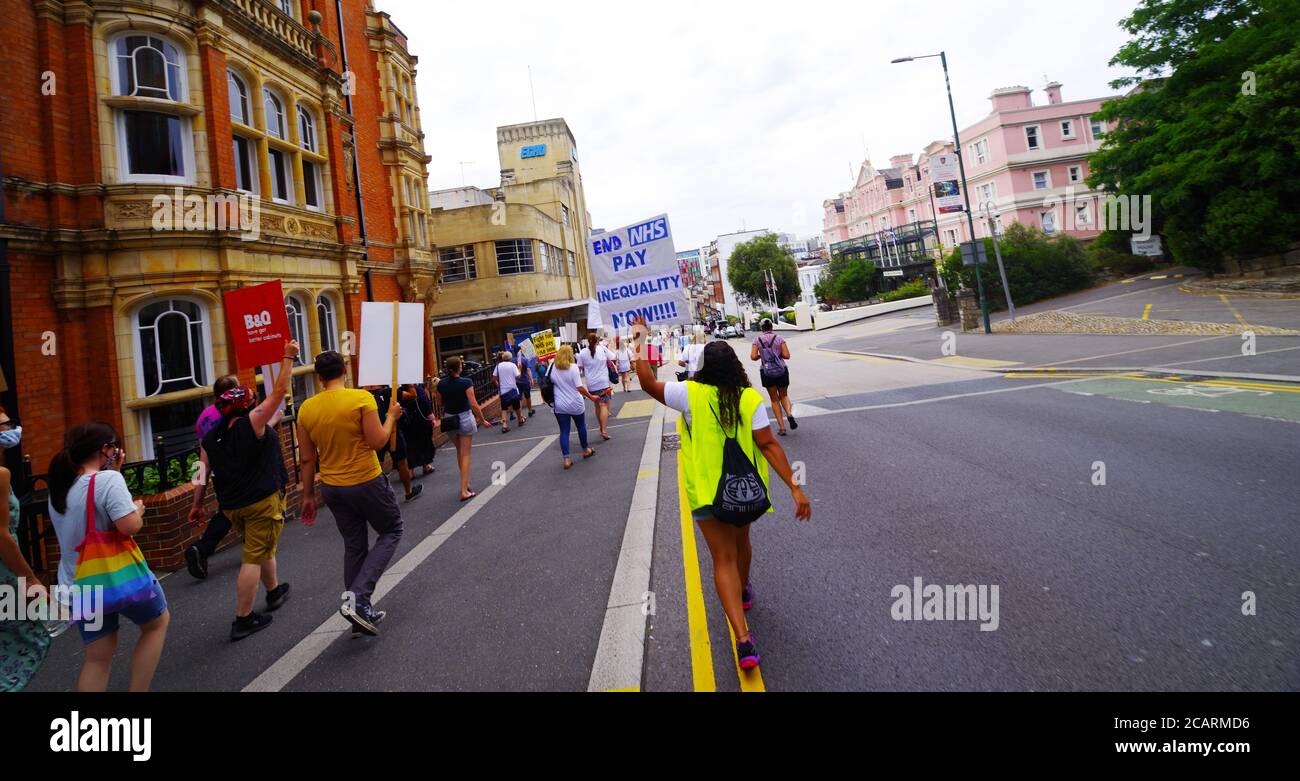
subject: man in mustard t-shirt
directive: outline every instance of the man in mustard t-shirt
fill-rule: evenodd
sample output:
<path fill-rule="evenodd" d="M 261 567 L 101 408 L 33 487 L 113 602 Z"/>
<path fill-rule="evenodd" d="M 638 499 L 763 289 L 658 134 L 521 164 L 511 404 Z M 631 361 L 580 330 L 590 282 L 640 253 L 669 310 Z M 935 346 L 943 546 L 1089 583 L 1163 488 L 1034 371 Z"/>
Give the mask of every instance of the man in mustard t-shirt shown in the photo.
<path fill-rule="evenodd" d="M 394 495 L 375 453 L 388 444 L 403 408 L 393 399 L 385 422 L 380 422 L 375 397 L 367 391 L 345 387 L 345 360 L 339 352 L 329 351 L 316 356 L 315 369 L 325 389 L 303 403 L 298 414 L 301 470 L 303 485 L 301 515 L 304 525 L 314 525 L 316 513 L 314 482 L 318 469 L 322 483 L 321 494 L 334 516 L 345 545 L 344 577 L 346 590 L 340 612 L 353 626 L 353 634 L 378 635 L 377 625 L 386 614 L 373 609 L 370 600 L 377 583 L 395 553 L 403 531 L 402 517 Z M 372 548 L 369 544 L 367 525 L 379 534 Z"/>

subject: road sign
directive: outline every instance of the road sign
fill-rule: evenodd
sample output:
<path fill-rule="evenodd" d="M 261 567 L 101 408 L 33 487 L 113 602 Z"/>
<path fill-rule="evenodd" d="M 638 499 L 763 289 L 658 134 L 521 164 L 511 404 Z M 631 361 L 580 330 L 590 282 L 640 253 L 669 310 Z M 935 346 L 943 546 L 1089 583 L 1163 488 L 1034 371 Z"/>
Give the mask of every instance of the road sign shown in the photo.
<path fill-rule="evenodd" d="M 1131 240 L 1131 248 L 1132 254 L 1142 256 L 1159 257 L 1163 255 L 1162 245 L 1160 236 L 1152 236 L 1146 239 L 1140 239 L 1134 236 Z"/>
<path fill-rule="evenodd" d="M 896 270 L 892 270 L 883 272 L 883 277 L 900 277 L 904 276 L 904 271 L 900 269 Z"/>
<path fill-rule="evenodd" d="M 964 266 L 974 266 L 977 264 L 986 264 L 988 261 L 986 249 L 983 240 L 972 242 L 963 242 L 961 245 L 961 252 Z"/>

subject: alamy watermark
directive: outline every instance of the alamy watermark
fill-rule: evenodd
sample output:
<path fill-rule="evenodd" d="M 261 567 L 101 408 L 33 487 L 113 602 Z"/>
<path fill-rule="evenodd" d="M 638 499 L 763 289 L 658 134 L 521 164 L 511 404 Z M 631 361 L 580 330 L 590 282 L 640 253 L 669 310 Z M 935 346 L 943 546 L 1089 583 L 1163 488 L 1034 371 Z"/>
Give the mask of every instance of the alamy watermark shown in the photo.
<path fill-rule="evenodd" d="M 896 621 L 980 621 L 980 631 L 996 631 L 999 625 L 999 585 L 946 585 L 924 584 L 922 577 L 916 576 L 911 586 L 900 584 L 892 588 L 891 595 L 895 600 L 891 608 L 891 617 Z"/>
<path fill-rule="evenodd" d="M 1145 241 L 1152 237 L 1152 195 L 1099 194 L 1095 193 L 1076 194 L 1074 186 L 1067 186 L 1062 196 L 1052 195 L 1043 198 L 1042 207 L 1053 215 L 1052 224 L 1059 230 L 1103 230 L 1132 232 L 1134 239 Z"/>
<path fill-rule="evenodd" d="M 11 621 L 38 621 L 53 625 L 77 622 L 86 630 L 97 631 L 103 627 L 104 617 L 104 590 L 102 586 L 93 587 L 56 585 L 48 588 L 48 598 L 30 596 L 26 578 L 18 577 L 15 584 L 0 584 L 0 622 Z"/>
<path fill-rule="evenodd" d="M 256 241 L 260 236 L 260 217 L 261 209 L 259 196 L 248 193 L 209 194 L 201 195 L 195 193 L 185 194 L 182 187 L 176 187 L 172 194 L 160 193 L 153 198 L 151 204 L 153 208 L 152 227 L 155 231 L 240 231 L 242 241 Z"/>

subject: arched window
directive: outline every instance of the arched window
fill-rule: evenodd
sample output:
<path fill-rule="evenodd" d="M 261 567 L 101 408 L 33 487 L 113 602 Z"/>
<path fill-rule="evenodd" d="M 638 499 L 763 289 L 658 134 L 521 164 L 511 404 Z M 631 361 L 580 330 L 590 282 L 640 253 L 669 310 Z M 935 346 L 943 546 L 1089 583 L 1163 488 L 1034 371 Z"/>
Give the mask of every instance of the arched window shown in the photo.
<path fill-rule="evenodd" d="M 298 365 L 304 365 L 304 359 L 310 351 L 306 317 L 306 309 L 301 299 L 294 295 L 289 295 L 284 298 L 286 314 L 289 325 L 291 338 L 297 341 L 301 348 L 299 356 L 294 362 Z"/>
<path fill-rule="evenodd" d="M 251 115 L 249 111 L 248 92 L 246 85 L 241 78 L 237 76 L 233 70 L 228 70 L 228 85 L 231 119 L 247 126 L 252 126 Z"/>
<path fill-rule="evenodd" d="M 300 103 L 297 108 L 300 136 L 300 143 L 303 149 L 312 152 L 317 152 L 314 119 L 310 110 Z"/>
<path fill-rule="evenodd" d="M 147 397 L 205 386 L 210 383 L 210 355 L 206 352 L 210 340 L 206 308 L 196 301 L 178 298 L 153 302 L 139 309 L 134 322 L 137 339 L 137 358 L 140 396 Z"/>
<path fill-rule="evenodd" d="M 168 108 L 167 102 L 182 104 L 188 99 L 184 56 L 178 46 L 158 36 L 138 33 L 126 33 L 112 41 L 110 70 L 112 93 L 120 97 L 149 99 L 149 103 L 115 109 L 118 167 L 124 181 L 187 183 L 192 175 L 192 143 L 189 120 L 182 111 Z"/>
<path fill-rule="evenodd" d="M 282 140 L 286 139 L 286 130 L 283 103 L 270 88 L 263 88 L 266 132 Z"/>
<path fill-rule="evenodd" d="M 117 83 L 115 95 L 158 98 L 178 102 L 183 101 L 185 84 L 182 73 L 183 58 L 178 48 L 165 40 L 151 35 L 127 34 L 117 39 L 115 49 Z"/>
<path fill-rule="evenodd" d="M 335 305 L 332 298 L 325 294 L 320 294 L 317 299 L 318 324 L 320 337 L 320 346 L 322 351 L 335 351 L 339 350 L 336 312 Z"/>

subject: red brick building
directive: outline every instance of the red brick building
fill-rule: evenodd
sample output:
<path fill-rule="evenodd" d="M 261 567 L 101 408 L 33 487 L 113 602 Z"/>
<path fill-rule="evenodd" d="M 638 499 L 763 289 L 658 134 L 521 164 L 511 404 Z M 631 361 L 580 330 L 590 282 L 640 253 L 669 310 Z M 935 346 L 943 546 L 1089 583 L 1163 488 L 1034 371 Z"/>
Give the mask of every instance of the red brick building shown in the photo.
<path fill-rule="evenodd" d="M 25 428 L 21 454 L 10 451 L 10 467 L 21 476 L 21 458 L 42 473 L 69 426 L 86 420 L 103 419 L 117 427 L 132 463 L 178 454 L 154 471 L 139 468 L 127 478 L 136 493 L 152 495 L 144 547 L 156 564 L 175 564 L 190 534 L 170 517 L 189 501 L 188 471 L 194 446 L 193 419 L 211 399 L 211 384 L 221 374 L 238 373 L 251 385 L 255 367 L 239 366 L 228 344 L 222 294 L 244 285 L 281 280 L 291 329 L 304 347 L 303 363 L 295 369 L 294 397 L 299 402 L 316 391 L 310 358 L 319 350 L 354 347 L 362 301 L 431 301 L 437 290 L 436 255 L 427 224 L 427 163 L 415 94 L 416 63 L 399 28 L 364 0 L 320 0 L 163 0 L 145 5 L 111 0 L 12 0 L 0 36 L 0 174 L 4 182 L 0 224 L 0 400 Z"/>

